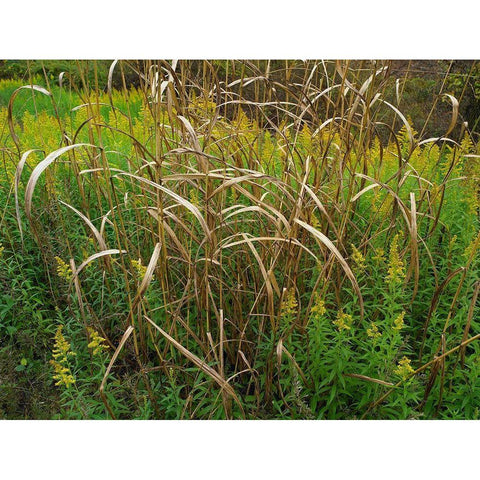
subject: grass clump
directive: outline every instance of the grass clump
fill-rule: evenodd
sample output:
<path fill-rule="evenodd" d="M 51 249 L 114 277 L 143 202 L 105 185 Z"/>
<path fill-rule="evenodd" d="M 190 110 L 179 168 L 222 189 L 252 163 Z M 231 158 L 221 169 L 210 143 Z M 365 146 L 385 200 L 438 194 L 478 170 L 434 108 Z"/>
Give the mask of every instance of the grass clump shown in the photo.
<path fill-rule="evenodd" d="M 4 398 L 27 386 L 26 371 L 41 375 L 42 386 L 28 389 L 46 394 L 45 416 L 59 418 L 309 418 L 478 418 L 478 339 L 479 245 L 479 151 L 467 128 L 460 138 L 422 138 L 388 96 L 392 80 L 388 62 L 374 62 L 356 70 L 346 62 L 285 64 L 284 82 L 271 81 L 264 62 L 191 63 L 192 62 L 116 62 L 111 68 L 139 75 L 137 87 L 114 90 L 109 80 L 105 88 L 72 82 L 68 91 L 33 78 L 47 93 L 29 88 L 12 92 L 13 100 L 0 110 L 3 171 L 0 189 L 2 199 L 0 281 L 7 286 L 0 326 L 9 340 L 0 353 L 15 352 L 21 368 L 5 367 L 10 387 Z M 2 406 L 5 417 L 20 416 L 22 400 L 15 398 L 1 402 L 16 406 L 13 412 Z M 393 112 L 403 127 L 395 130 L 382 122 L 382 116 Z M 18 105 L 21 95 L 32 96 L 33 112 Z M 24 407 L 24 416 L 37 419 L 39 413 Z M 452 126 L 459 121 L 453 99 Z M 29 349 L 25 335 L 36 339 Z"/>

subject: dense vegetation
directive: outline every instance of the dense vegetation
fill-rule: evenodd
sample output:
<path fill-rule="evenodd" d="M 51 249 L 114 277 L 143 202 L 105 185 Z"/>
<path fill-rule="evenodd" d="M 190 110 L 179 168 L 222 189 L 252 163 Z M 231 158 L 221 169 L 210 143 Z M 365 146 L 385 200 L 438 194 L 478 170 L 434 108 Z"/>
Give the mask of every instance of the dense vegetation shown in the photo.
<path fill-rule="evenodd" d="M 441 136 L 428 138 L 422 125 L 413 125 L 400 93 L 411 85 L 394 82 L 388 62 L 365 62 L 360 69 L 345 62 L 297 62 L 291 73 L 287 62 L 221 62 L 114 62 L 104 75 L 73 61 L 67 74 L 28 70 L 23 79 L 0 79 L 0 135 L 1 150 L 0 199 L 0 413 L 4 418 L 267 419 L 336 419 L 479 418 L 480 397 L 479 247 L 479 194 L 480 156 L 473 132 L 460 119 L 458 102 L 447 78 L 437 96 L 423 98 L 433 119 L 436 105 L 450 105 L 449 122 Z"/>

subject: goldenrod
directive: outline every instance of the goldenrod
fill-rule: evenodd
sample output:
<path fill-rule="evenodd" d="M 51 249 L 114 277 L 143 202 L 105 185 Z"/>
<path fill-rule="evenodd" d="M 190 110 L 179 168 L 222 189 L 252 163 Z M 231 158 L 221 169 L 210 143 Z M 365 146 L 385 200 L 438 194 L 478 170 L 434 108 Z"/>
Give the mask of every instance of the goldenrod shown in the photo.
<path fill-rule="evenodd" d="M 399 253 L 398 241 L 400 234 L 396 234 L 393 239 L 390 247 L 389 266 L 388 270 L 388 274 L 386 278 L 387 283 L 392 285 L 401 282 L 405 276 L 404 265 Z"/>
<path fill-rule="evenodd" d="M 55 340 L 52 356 L 53 358 L 50 362 L 54 369 L 53 379 L 58 381 L 54 384 L 57 386 L 64 385 L 67 389 L 72 384 L 76 383 L 68 364 L 68 356 L 75 356 L 75 352 L 71 351 L 70 343 L 66 341 L 66 340 L 62 333 L 63 325 L 59 325 L 54 338 Z"/>
<path fill-rule="evenodd" d="M 364 270 L 365 268 L 365 258 L 361 252 L 352 244 L 351 243 L 352 251 L 352 258 L 356 265 L 360 270 Z"/>
<path fill-rule="evenodd" d="M 136 271 L 138 277 L 142 278 L 145 276 L 147 269 L 147 267 L 143 265 L 141 260 L 140 258 L 137 260 L 132 260 L 132 265 Z"/>
<path fill-rule="evenodd" d="M 88 332 L 90 336 L 90 343 L 88 344 L 88 348 L 93 349 L 93 354 L 94 356 L 98 354 L 102 351 L 107 349 L 110 347 L 104 342 L 106 342 L 105 338 L 101 337 L 97 331 L 91 327 L 87 327 Z"/>
<path fill-rule="evenodd" d="M 382 335 L 377 326 L 374 322 L 371 322 L 370 326 L 371 327 L 367 329 L 367 333 L 368 337 L 375 339 L 381 336 Z"/>
<path fill-rule="evenodd" d="M 322 316 L 326 313 L 325 302 L 326 301 L 322 300 L 318 294 L 316 294 L 316 299 L 314 304 L 311 309 L 311 313 L 314 315 Z"/>
<path fill-rule="evenodd" d="M 295 296 L 295 291 L 292 287 L 284 293 L 284 297 L 281 305 L 280 314 L 281 317 L 290 317 L 296 315 L 297 311 L 297 307 L 298 305 Z"/>
<path fill-rule="evenodd" d="M 344 313 L 343 311 L 339 311 L 337 315 L 337 319 L 332 324 L 336 325 L 339 331 L 346 330 L 350 330 L 353 322 L 353 317 L 349 314 Z"/>
<path fill-rule="evenodd" d="M 395 318 L 394 323 L 393 329 L 396 330 L 401 330 L 404 326 L 404 317 L 406 312 L 404 311 L 403 311 Z"/>
<path fill-rule="evenodd" d="M 58 276 L 66 280 L 66 281 L 70 281 L 73 277 L 73 273 L 71 268 L 67 263 L 63 261 L 60 257 L 56 256 L 55 259 L 57 262 L 57 272 Z"/>
<path fill-rule="evenodd" d="M 405 356 L 399 361 L 397 368 L 394 371 L 394 373 L 400 376 L 404 380 L 406 380 L 414 371 L 410 364 L 411 362 L 412 361 Z"/>

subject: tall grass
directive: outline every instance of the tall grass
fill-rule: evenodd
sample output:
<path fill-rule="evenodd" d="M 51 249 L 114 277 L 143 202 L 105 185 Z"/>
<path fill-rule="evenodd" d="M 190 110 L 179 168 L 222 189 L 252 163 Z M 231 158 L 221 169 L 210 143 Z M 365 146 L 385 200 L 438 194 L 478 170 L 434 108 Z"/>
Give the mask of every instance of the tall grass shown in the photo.
<path fill-rule="evenodd" d="M 57 310 L 57 318 L 77 355 L 64 358 L 76 381 L 73 385 L 60 385 L 62 416 L 84 418 L 439 418 L 477 417 L 478 329 L 478 206 L 479 154 L 466 126 L 457 138 L 448 137 L 460 122 L 456 98 L 444 91 L 438 95 L 452 104 L 452 121 L 442 138 L 421 138 L 398 106 L 402 97 L 388 98 L 389 62 L 364 62 L 359 68 L 347 62 L 285 62 L 281 70 L 272 70 L 271 62 L 121 61 L 112 64 L 107 85 L 76 84 L 62 77 L 62 89 L 70 89 L 68 112 L 59 107 L 59 97 L 50 92 L 58 87 L 37 79 L 13 93 L 7 110 L 0 111 L 5 124 L 2 135 L 4 175 L 1 229 L 11 233 L 5 236 L 3 257 L 21 253 L 28 238 L 34 238 Z M 112 90 L 113 70 L 138 74 L 140 88 Z M 28 96 L 35 103 L 48 100 L 49 106 L 22 114 L 16 105 Z M 98 332 L 106 348 L 93 354 L 91 332 Z"/>

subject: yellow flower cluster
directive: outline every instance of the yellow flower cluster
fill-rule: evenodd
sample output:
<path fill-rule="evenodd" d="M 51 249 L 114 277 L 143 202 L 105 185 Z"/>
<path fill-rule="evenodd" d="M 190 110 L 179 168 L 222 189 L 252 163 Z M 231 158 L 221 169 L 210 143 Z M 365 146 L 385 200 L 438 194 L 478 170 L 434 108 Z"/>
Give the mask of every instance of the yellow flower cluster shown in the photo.
<path fill-rule="evenodd" d="M 280 316 L 284 318 L 285 317 L 290 317 L 296 315 L 297 311 L 297 306 L 298 306 L 295 295 L 295 289 L 291 288 L 284 292 L 284 297 L 282 303 L 281 302 Z"/>
<path fill-rule="evenodd" d="M 54 369 L 53 379 L 58 381 L 54 384 L 57 386 L 63 385 L 67 388 L 69 388 L 71 384 L 75 384 L 75 379 L 72 374 L 68 362 L 68 356 L 75 356 L 75 353 L 70 350 L 70 343 L 67 342 L 62 333 L 63 325 L 59 325 L 55 335 L 55 342 L 52 354 L 53 359 L 50 362 Z"/>
<path fill-rule="evenodd" d="M 197 97 L 193 94 L 191 101 L 190 106 L 195 113 L 203 116 L 210 115 L 214 112 L 217 107 L 216 103 L 209 99 L 210 98 Z"/>
<path fill-rule="evenodd" d="M 88 332 L 90 337 L 90 343 L 88 344 L 88 348 L 92 349 L 94 356 L 98 354 L 102 351 L 107 349 L 110 347 L 104 342 L 106 342 L 105 338 L 101 337 L 97 331 L 91 327 L 87 327 Z"/>
<path fill-rule="evenodd" d="M 324 299 L 323 301 L 317 293 L 316 296 L 315 302 L 311 309 L 311 312 L 313 315 L 322 316 L 326 313 L 325 303 Z"/>
<path fill-rule="evenodd" d="M 395 318 L 394 322 L 394 326 L 393 329 L 398 331 L 401 330 L 404 326 L 404 317 L 406 312 L 404 311 L 403 311 Z"/>
<path fill-rule="evenodd" d="M 0 241 L 0 257 L 2 256 L 4 249 L 3 245 Z"/>
<path fill-rule="evenodd" d="M 316 147 L 318 147 L 318 141 L 314 136 L 313 138 L 312 132 L 308 125 L 305 123 L 300 134 L 298 139 L 300 145 L 305 151 L 306 155 L 312 155 L 317 152 Z"/>
<path fill-rule="evenodd" d="M 398 241 L 400 234 L 396 234 L 392 241 L 390 248 L 389 263 L 388 274 L 386 278 L 387 283 L 391 285 L 401 282 L 405 276 L 404 265 L 399 253 Z"/>
<path fill-rule="evenodd" d="M 71 267 L 59 257 L 57 256 L 56 255 L 55 259 L 57 262 L 57 273 L 59 277 L 63 278 L 68 281 L 72 280 L 73 275 Z"/>
<path fill-rule="evenodd" d="M 336 325 L 339 331 L 346 330 L 350 330 L 353 322 L 353 317 L 349 314 L 344 313 L 343 311 L 339 311 L 337 315 L 337 319 L 332 324 Z"/>
<path fill-rule="evenodd" d="M 137 260 L 132 260 L 132 264 L 138 276 L 138 277 L 142 278 L 145 276 L 147 269 L 147 267 L 143 265 L 141 260 L 140 258 Z"/>
<path fill-rule="evenodd" d="M 412 361 L 405 356 L 399 361 L 397 368 L 394 371 L 394 373 L 400 376 L 404 380 L 406 380 L 414 371 L 410 364 L 411 362 Z"/>
<path fill-rule="evenodd" d="M 351 243 L 352 251 L 352 258 L 356 265 L 360 270 L 364 270 L 365 268 L 365 258 L 359 250 L 352 244 Z"/>
<path fill-rule="evenodd" d="M 20 139 L 22 147 L 27 148 L 31 148 L 34 146 L 49 152 L 56 150 L 61 145 L 61 133 L 59 133 L 58 124 L 56 118 L 44 111 L 34 114 L 27 111 L 23 114 L 22 123 L 23 128 L 20 134 Z"/>
<path fill-rule="evenodd" d="M 375 339 L 381 336 L 382 335 L 377 326 L 374 322 L 371 322 L 370 326 L 371 327 L 367 329 L 367 333 L 368 337 Z"/>

